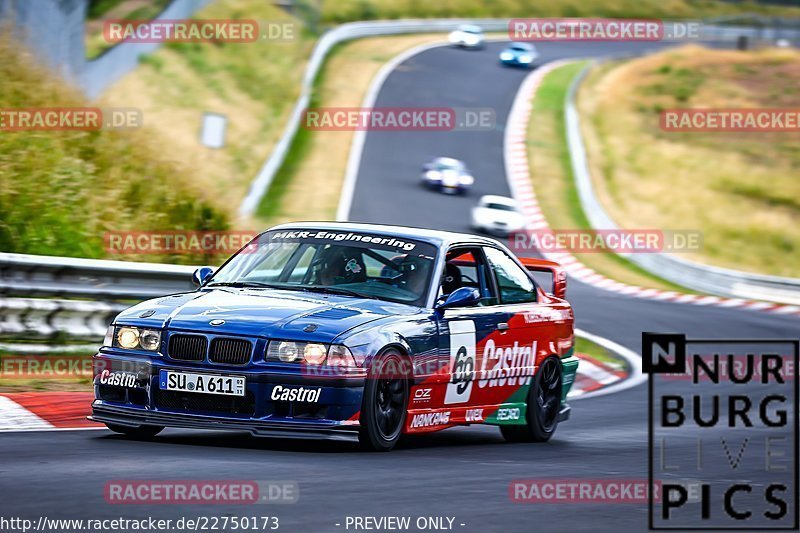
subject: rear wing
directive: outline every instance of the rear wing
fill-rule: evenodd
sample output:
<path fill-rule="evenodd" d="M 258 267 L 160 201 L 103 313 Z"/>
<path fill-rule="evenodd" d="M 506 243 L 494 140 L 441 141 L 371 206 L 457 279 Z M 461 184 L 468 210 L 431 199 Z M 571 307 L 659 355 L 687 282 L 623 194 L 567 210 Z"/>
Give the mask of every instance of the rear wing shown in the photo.
<path fill-rule="evenodd" d="M 552 279 L 551 290 L 547 292 L 557 298 L 562 299 L 566 298 L 567 277 L 565 269 L 558 263 L 547 260 L 531 258 L 518 258 L 526 269 L 532 272 L 538 272 L 550 274 Z"/>

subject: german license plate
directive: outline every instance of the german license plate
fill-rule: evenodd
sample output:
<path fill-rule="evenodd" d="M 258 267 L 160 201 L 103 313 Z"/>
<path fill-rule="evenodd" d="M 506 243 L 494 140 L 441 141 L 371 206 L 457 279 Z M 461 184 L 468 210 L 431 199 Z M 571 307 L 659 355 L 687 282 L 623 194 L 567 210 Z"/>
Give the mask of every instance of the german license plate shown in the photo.
<path fill-rule="evenodd" d="M 232 376 L 205 374 L 161 370 L 159 375 L 160 389 L 165 390 L 234 396 L 245 396 L 245 378 L 240 376 Z"/>

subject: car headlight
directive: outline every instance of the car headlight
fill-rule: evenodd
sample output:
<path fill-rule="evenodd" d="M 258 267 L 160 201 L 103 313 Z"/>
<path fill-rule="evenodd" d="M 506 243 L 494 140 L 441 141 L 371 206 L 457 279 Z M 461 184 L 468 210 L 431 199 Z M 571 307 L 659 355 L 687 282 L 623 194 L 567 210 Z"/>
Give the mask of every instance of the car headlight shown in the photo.
<path fill-rule="evenodd" d="M 513 58 L 513 54 L 508 52 L 504 52 L 500 54 L 500 58 L 503 60 L 510 60 Z"/>
<path fill-rule="evenodd" d="M 287 341 L 271 341 L 268 346 L 267 359 L 276 359 L 285 362 L 293 362 L 299 360 L 300 353 L 298 343 Z"/>
<path fill-rule="evenodd" d="M 324 363 L 327 356 L 327 346 L 317 343 L 309 343 L 305 345 L 303 357 L 305 363 L 315 365 L 320 365 Z"/>
<path fill-rule="evenodd" d="M 160 345 L 161 337 L 161 332 L 158 330 L 124 326 L 122 327 L 117 327 L 112 334 L 112 346 L 127 349 L 140 349 L 148 351 L 157 351 Z"/>
<path fill-rule="evenodd" d="M 523 55 L 519 57 L 519 61 L 523 63 L 528 63 L 532 61 L 532 57 L 528 55 Z"/>
<path fill-rule="evenodd" d="M 280 340 L 273 340 L 268 343 L 266 358 L 268 360 L 279 361 L 289 363 L 294 362 L 317 366 L 325 364 L 331 366 L 357 366 L 355 359 L 349 349 L 342 345 L 333 345 L 318 343 L 299 342 Z"/>

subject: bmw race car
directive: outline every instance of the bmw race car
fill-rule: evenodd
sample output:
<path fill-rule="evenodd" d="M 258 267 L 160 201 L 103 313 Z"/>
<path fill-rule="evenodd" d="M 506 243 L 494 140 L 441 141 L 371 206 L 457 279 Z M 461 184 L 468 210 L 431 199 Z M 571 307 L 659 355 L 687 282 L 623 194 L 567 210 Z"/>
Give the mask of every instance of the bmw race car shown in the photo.
<path fill-rule="evenodd" d="M 448 194 L 459 194 L 468 191 L 474 183 L 474 177 L 471 175 L 464 162 L 450 157 L 437 157 L 432 161 L 424 165 L 422 171 L 422 182 L 428 187 L 442 192 Z"/>
<path fill-rule="evenodd" d="M 539 260 L 520 261 L 498 242 L 483 237 L 400 227 L 346 223 L 284 224 L 264 232 L 215 271 L 205 266 L 194 273 L 197 290 L 151 299 L 118 314 L 95 358 L 93 420 L 105 423 L 111 430 L 138 438 L 152 437 L 165 427 L 245 430 L 260 435 L 358 440 L 369 450 L 390 450 L 402 435 L 471 424 L 497 425 L 506 438 L 516 441 L 547 441 L 571 412 L 565 400 L 579 364 L 573 352 L 573 310 L 565 300 L 566 274 L 557 264 Z M 537 285 L 529 271 L 551 272 L 554 282 L 549 292 Z"/>
<path fill-rule="evenodd" d="M 535 47 L 531 44 L 522 42 L 512 42 L 509 46 L 501 51 L 499 55 L 499 60 L 503 65 L 523 67 L 532 67 L 538 58 L 538 54 Z"/>

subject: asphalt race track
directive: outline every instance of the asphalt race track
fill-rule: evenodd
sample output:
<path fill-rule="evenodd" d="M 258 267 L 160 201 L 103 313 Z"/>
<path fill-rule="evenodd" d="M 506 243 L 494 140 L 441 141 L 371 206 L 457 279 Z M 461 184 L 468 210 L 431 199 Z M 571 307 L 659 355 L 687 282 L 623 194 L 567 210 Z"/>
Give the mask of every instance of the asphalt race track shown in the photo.
<path fill-rule="evenodd" d="M 37 518 L 45 512 L 49 518 L 169 517 L 278 515 L 282 531 L 344 531 L 346 516 L 453 516 L 455 531 L 643 531 L 647 524 L 647 506 L 630 504 L 536 505 L 513 503 L 509 497 L 509 483 L 515 479 L 535 478 L 566 479 L 647 479 L 646 387 L 573 403 L 573 418 L 561 427 L 553 441 L 545 445 L 507 444 L 494 427 L 455 429 L 411 439 L 390 454 L 362 454 L 352 445 L 320 442 L 263 440 L 240 434 L 168 430 L 151 442 L 132 442 L 103 430 L 17 433 L 0 436 L 5 454 L 0 463 L 0 491 L 7 514 Z M 378 97 L 377 106 L 441 106 L 494 108 L 499 127 L 494 132 L 373 132 L 367 135 L 350 220 L 402 224 L 461 231 L 467 230 L 469 210 L 480 194 L 509 194 L 503 166 L 503 127 L 517 88 L 527 72 L 500 67 L 496 59 L 501 44 L 493 43 L 480 52 L 435 48 L 408 59 L 389 76 Z M 692 337 L 798 337 L 798 319 L 760 312 L 674 304 L 621 296 L 572 282 L 567 293 L 576 310 L 577 326 L 639 351 L 642 331 L 676 331 Z M 104 483 L 120 479 L 213 479 L 290 480 L 300 483 L 299 504 L 274 506 L 110 505 L 104 501 Z M 440 154 L 464 159 L 477 177 L 476 189 L 468 197 L 448 197 L 422 189 L 418 182 L 421 164 Z M 633 48 L 631 44 L 541 44 L 544 60 L 620 53 Z"/>

